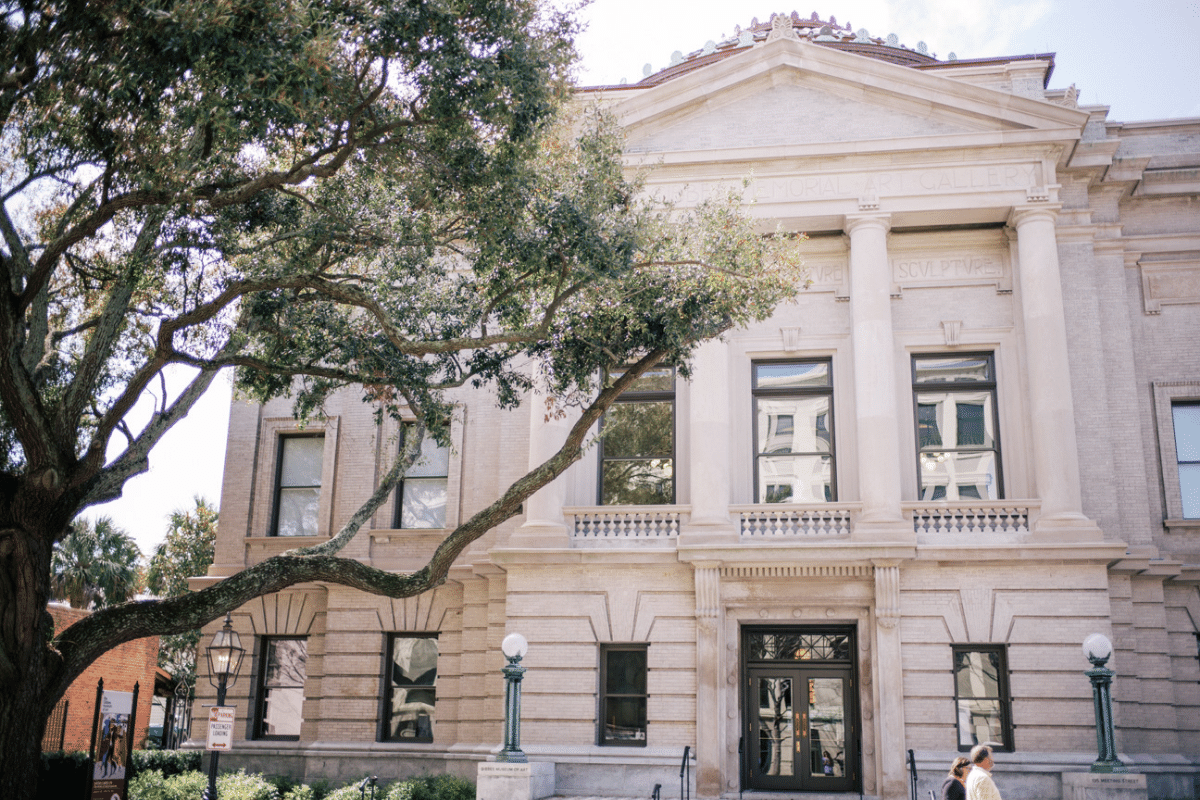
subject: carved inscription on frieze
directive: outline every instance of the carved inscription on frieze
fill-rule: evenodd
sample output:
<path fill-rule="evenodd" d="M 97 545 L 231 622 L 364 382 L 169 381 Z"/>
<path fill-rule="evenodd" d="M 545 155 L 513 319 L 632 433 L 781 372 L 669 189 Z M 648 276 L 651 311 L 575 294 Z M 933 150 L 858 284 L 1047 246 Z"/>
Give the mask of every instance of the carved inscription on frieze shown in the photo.
<path fill-rule="evenodd" d="M 1006 256 L 1001 252 L 928 250 L 923 252 L 909 254 L 897 253 L 892 255 L 891 260 L 893 284 L 898 288 L 967 285 L 993 285 L 1001 292 L 1009 292 L 1012 288 L 1011 274 Z"/>
<path fill-rule="evenodd" d="M 994 280 L 1004 277 L 1004 265 L 998 257 L 985 255 L 978 256 L 963 255 L 959 256 L 924 258 L 893 258 L 893 268 L 894 278 L 897 283 L 911 283 L 925 281 L 943 282 L 947 280 L 977 279 Z"/>
<path fill-rule="evenodd" d="M 748 198 L 761 202 L 810 201 L 871 198 L 1007 190 L 1025 190 L 1042 185 L 1039 164 L 995 164 L 927 169 L 894 170 L 860 173 L 811 174 L 786 177 L 758 176 L 747 191 Z M 675 199 L 685 204 L 700 202 L 711 195 L 722 194 L 729 189 L 725 184 L 662 184 L 652 189 L 656 195 Z"/>
<path fill-rule="evenodd" d="M 1164 305 L 1191 305 L 1200 304 L 1200 258 L 1169 258 L 1152 261 L 1148 260 L 1139 263 L 1142 278 L 1144 306 L 1147 314 L 1160 314 Z"/>

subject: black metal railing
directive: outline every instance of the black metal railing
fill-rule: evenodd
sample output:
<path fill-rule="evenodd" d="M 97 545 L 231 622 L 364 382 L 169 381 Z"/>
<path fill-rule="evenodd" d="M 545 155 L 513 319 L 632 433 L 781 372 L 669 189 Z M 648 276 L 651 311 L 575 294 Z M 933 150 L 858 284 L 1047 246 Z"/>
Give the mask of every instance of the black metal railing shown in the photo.
<path fill-rule="evenodd" d="M 369 784 L 370 790 L 370 800 L 375 800 L 376 792 L 377 776 L 364 777 L 364 778 L 360 784 L 360 797 L 362 800 L 366 800 L 367 796 L 366 792 Z"/>
<path fill-rule="evenodd" d="M 681 789 L 680 796 L 681 800 L 690 800 L 690 746 L 685 746 L 680 771 Z"/>
<path fill-rule="evenodd" d="M 908 749 L 908 765 L 910 774 L 911 790 L 911 796 L 912 800 L 917 800 L 917 787 L 918 777 L 915 760 L 915 755 L 913 749 Z"/>

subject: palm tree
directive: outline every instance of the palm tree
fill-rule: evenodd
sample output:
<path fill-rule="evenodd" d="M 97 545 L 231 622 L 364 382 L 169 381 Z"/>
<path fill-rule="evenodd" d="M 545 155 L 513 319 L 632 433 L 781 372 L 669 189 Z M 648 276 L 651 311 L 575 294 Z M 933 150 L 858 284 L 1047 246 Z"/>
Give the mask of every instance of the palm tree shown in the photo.
<path fill-rule="evenodd" d="M 75 608 L 100 608 L 124 602 L 134 597 L 141 587 L 141 573 L 139 567 L 141 553 L 133 539 L 124 531 L 116 527 L 111 518 L 105 516 L 97 519 L 94 524 L 82 519 L 73 522 L 69 533 L 55 545 L 51 566 L 52 591 L 56 599 L 65 599 Z"/>

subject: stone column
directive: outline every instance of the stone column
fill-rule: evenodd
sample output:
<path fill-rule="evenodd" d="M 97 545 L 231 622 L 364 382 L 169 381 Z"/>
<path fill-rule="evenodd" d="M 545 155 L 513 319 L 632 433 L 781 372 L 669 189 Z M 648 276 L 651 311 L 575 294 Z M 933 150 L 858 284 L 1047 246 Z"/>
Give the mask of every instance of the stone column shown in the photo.
<path fill-rule="evenodd" d="M 716 798 L 722 795 L 721 770 L 722 760 L 720 706 L 721 672 L 718 628 L 720 616 L 720 563 L 695 563 L 694 568 L 696 615 L 696 661 L 697 683 L 696 710 L 696 797 Z"/>
<path fill-rule="evenodd" d="M 562 511 L 566 501 L 566 477 L 560 476 L 531 496 L 525 503 L 526 521 L 514 535 L 513 543 L 519 546 L 566 546 L 566 526 Z M 564 443 L 576 415 L 547 404 L 548 396 L 534 390 L 528 400 L 530 411 L 530 437 L 528 457 L 529 470 L 539 466 L 555 454 Z"/>
<path fill-rule="evenodd" d="M 694 357 L 690 396 L 689 433 L 690 504 L 692 508 L 688 534 L 722 533 L 733 530 L 728 508 L 730 500 L 730 442 L 729 363 L 728 344 L 719 340 L 711 340 L 701 344 Z"/>
<path fill-rule="evenodd" d="M 906 751 L 903 700 L 903 668 L 900 633 L 899 561 L 875 561 L 875 640 L 874 655 L 875 675 L 874 688 L 876 711 L 877 754 L 879 773 L 879 796 L 887 800 L 902 800 L 909 795 L 909 784 L 905 758 Z"/>
<path fill-rule="evenodd" d="M 850 296 L 855 385 L 856 425 L 859 488 L 863 509 L 856 532 L 874 536 L 902 522 L 899 444 L 894 368 L 894 344 L 891 309 L 891 273 L 887 251 L 887 237 L 890 225 L 888 215 L 847 215 L 845 229 L 850 239 Z"/>
<path fill-rule="evenodd" d="M 1055 232 L 1057 205 L 1014 210 L 1010 222 L 1016 230 L 1022 310 L 1025 332 L 1025 361 L 1030 404 L 1030 421 L 1037 491 L 1042 505 L 1037 527 L 1094 527 L 1083 515 L 1062 290 Z"/>

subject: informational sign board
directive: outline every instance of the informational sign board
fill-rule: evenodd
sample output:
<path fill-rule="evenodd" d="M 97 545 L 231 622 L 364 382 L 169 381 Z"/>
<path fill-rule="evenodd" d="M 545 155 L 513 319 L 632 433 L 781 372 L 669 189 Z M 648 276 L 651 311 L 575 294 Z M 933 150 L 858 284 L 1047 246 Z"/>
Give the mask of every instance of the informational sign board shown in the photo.
<path fill-rule="evenodd" d="M 97 745 L 93 771 L 91 800 L 123 800 L 127 797 L 126 776 L 126 757 L 129 751 L 129 739 L 133 734 L 132 730 L 133 694 L 129 692 L 102 691 L 98 716 Z"/>
<path fill-rule="evenodd" d="M 231 749 L 235 716 L 235 707 L 227 706 L 214 706 L 209 708 L 209 719 L 206 751 L 227 751 Z"/>

